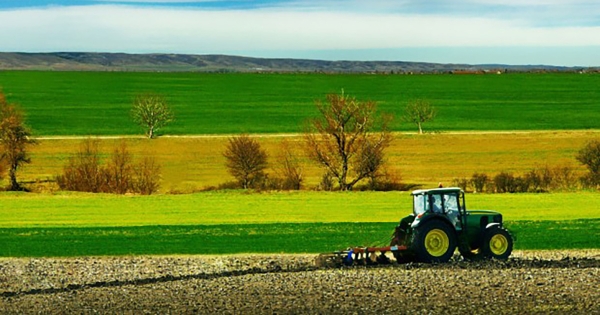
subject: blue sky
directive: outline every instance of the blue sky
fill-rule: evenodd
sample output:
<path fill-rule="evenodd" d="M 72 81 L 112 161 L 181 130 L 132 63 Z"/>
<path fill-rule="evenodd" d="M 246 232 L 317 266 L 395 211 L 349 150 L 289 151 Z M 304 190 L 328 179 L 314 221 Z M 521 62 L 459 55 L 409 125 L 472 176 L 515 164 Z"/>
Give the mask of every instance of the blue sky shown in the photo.
<path fill-rule="evenodd" d="M 0 0 L 0 51 L 39 52 L 69 51 L 151 53 L 228 54 L 258 57 L 302 58 L 334 60 L 384 60 L 484 64 L 494 63 L 513 64 L 544 64 L 564 66 L 600 66 L 600 0 L 358 0 L 239 0 L 235 1 L 183 0 Z"/>

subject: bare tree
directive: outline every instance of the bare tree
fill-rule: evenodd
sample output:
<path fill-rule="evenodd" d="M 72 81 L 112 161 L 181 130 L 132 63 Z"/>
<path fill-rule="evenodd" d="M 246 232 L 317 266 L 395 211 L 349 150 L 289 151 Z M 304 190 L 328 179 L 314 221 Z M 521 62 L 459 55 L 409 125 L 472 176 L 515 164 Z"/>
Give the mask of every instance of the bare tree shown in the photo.
<path fill-rule="evenodd" d="M 156 162 L 155 158 L 150 156 L 146 156 L 135 166 L 134 170 L 135 172 L 135 176 L 133 180 L 133 191 L 144 195 L 150 195 L 158 191 L 160 184 L 160 165 Z"/>
<path fill-rule="evenodd" d="M 363 147 L 360 153 L 359 163 L 358 166 L 361 174 L 368 174 L 366 176 L 369 180 L 369 186 L 371 190 L 375 190 L 377 186 L 378 179 L 383 175 L 380 171 L 382 169 L 382 165 L 384 165 L 384 152 L 385 146 L 377 146 L 368 139 L 363 143 Z"/>
<path fill-rule="evenodd" d="M 284 140 L 281 144 L 281 153 L 278 160 L 279 162 L 279 171 L 283 179 L 282 188 L 287 189 L 300 190 L 302 186 L 304 180 L 303 173 L 303 169 L 297 157 L 291 144 Z"/>
<path fill-rule="evenodd" d="M 226 164 L 231 175 L 235 177 L 243 189 L 251 188 L 253 183 L 258 179 L 264 176 L 264 171 L 267 166 L 267 155 L 258 142 L 247 135 L 243 135 L 229 138 L 229 142 L 223 155 L 226 159 Z"/>
<path fill-rule="evenodd" d="M 436 116 L 437 112 L 433 106 L 429 102 L 424 100 L 419 99 L 411 101 L 406 107 L 404 118 L 405 121 L 416 124 L 419 130 L 419 134 L 423 134 L 422 124 L 426 122 L 432 121 Z"/>
<path fill-rule="evenodd" d="M 139 95 L 135 98 L 131 112 L 132 117 L 134 121 L 146 130 L 146 134 L 150 139 L 154 137 L 156 132 L 159 128 L 163 127 L 174 120 L 174 116 L 166 100 L 163 96 L 156 94 L 142 94 L 144 95 Z"/>
<path fill-rule="evenodd" d="M 107 182 L 108 190 L 113 193 L 124 194 L 132 187 L 133 175 L 132 158 L 125 141 L 122 141 L 114 150 L 110 160 L 108 162 L 106 169 Z"/>
<path fill-rule="evenodd" d="M 317 107 L 321 116 L 310 121 L 305 137 L 309 157 L 321 165 L 329 175 L 336 179 L 340 190 L 351 190 L 356 183 L 363 179 L 372 175 L 377 172 L 383 161 L 383 152 L 389 145 L 391 141 L 391 136 L 387 128 L 387 120 L 382 121 L 379 133 L 372 133 L 376 123 L 376 103 L 372 101 L 361 102 L 345 94 L 343 89 L 341 95 L 331 94 L 326 96 L 326 102 L 317 101 Z"/>
<path fill-rule="evenodd" d="M 4 93 L 0 92 L 0 143 L 2 147 L 1 158 L 8 164 L 9 178 L 10 184 L 7 190 L 16 191 L 20 191 L 25 189 L 18 183 L 16 175 L 20 166 L 31 162 L 28 152 L 28 147 L 37 143 L 36 141 L 30 138 L 31 132 L 29 128 L 25 126 L 24 121 L 23 112 L 16 105 L 7 103 Z"/>

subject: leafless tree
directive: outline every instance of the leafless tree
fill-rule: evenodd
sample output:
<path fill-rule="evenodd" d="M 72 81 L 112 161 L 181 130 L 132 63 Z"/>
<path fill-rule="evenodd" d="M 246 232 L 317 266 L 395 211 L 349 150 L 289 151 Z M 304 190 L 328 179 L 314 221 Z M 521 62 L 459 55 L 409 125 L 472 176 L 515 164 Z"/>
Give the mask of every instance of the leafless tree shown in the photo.
<path fill-rule="evenodd" d="M 154 137 L 156 132 L 159 128 L 163 127 L 174 120 L 174 116 L 166 100 L 163 96 L 156 94 L 147 94 L 139 95 L 135 98 L 131 112 L 132 117 L 134 121 L 146 130 L 146 134 L 150 139 Z"/>
<path fill-rule="evenodd" d="M 284 140 L 281 144 L 281 153 L 278 160 L 279 162 L 279 172 L 283 178 L 282 189 L 300 190 L 302 186 L 304 180 L 303 173 L 303 169 L 298 158 L 296 153 L 294 151 L 292 144 Z"/>
<path fill-rule="evenodd" d="M 150 156 L 146 156 L 134 167 L 135 175 L 133 182 L 133 191 L 143 195 L 150 195 L 158 191 L 160 184 L 160 165 L 156 162 L 155 158 Z"/>
<path fill-rule="evenodd" d="M 382 176 L 380 170 L 382 169 L 382 165 L 384 165 L 384 152 L 385 146 L 377 146 L 368 139 L 363 142 L 363 147 L 360 153 L 361 155 L 359 159 L 359 173 L 366 174 L 369 181 L 369 186 L 371 190 L 376 189 L 378 178 Z"/>
<path fill-rule="evenodd" d="M 29 128 L 24 124 L 24 119 L 22 110 L 13 104 L 9 104 L 6 99 L 4 93 L 0 92 L 0 143 L 2 147 L 1 157 L 8 166 L 9 178 L 10 183 L 8 189 L 12 191 L 20 191 L 25 189 L 18 183 L 16 175 L 18 170 L 23 164 L 27 164 L 31 162 L 28 151 L 29 146 L 36 144 L 36 141 L 30 138 L 31 132 Z"/>
<path fill-rule="evenodd" d="M 242 135 L 235 137 L 230 137 L 226 149 L 223 155 L 226 159 L 226 165 L 231 175 L 235 177 L 243 189 L 251 188 L 253 183 L 258 179 L 264 177 L 264 171 L 267 166 L 267 155 L 258 142 L 247 135 Z"/>
<path fill-rule="evenodd" d="M 433 106 L 429 102 L 424 100 L 419 99 L 411 101 L 406 107 L 405 112 L 403 119 L 408 122 L 413 123 L 417 125 L 419 130 L 419 134 L 423 134 L 422 124 L 426 122 L 432 121 L 436 116 L 437 112 Z"/>
<path fill-rule="evenodd" d="M 124 194 L 129 191 L 132 185 L 133 176 L 132 157 L 128 149 L 125 141 L 122 141 L 114 150 L 110 160 L 109 160 L 106 168 L 107 182 L 108 190 L 113 193 Z"/>
<path fill-rule="evenodd" d="M 328 174 L 337 180 L 338 188 L 343 191 L 352 189 L 354 185 L 363 179 L 374 175 L 382 165 L 384 151 L 389 145 L 392 138 L 387 127 L 389 120 L 381 120 L 379 133 L 372 132 L 376 124 L 376 103 L 372 101 L 361 102 L 345 94 L 343 90 L 340 95 L 330 94 L 326 96 L 326 102 L 317 101 L 316 105 L 321 116 L 310 121 L 307 132 L 305 133 L 306 147 L 310 158 L 323 167 Z"/>

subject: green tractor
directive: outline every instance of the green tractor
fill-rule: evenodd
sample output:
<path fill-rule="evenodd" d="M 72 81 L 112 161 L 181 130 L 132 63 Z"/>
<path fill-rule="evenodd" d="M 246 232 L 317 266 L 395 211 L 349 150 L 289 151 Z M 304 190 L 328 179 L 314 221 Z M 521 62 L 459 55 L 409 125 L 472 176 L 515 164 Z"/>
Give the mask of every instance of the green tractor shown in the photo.
<path fill-rule="evenodd" d="M 503 225 L 502 215 L 498 212 L 486 210 L 466 210 L 465 193 L 459 188 L 438 188 L 425 190 L 416 190 L 412 192 L 413 204 L 413 213 L 401 219 L 393 234 L 390 246 L 380 247 L 356 247 L 345 250 L 327 254 L 321 254 L 316 260 L 317 266 L 336 266 L 341 265 L 389 263 L 390 259 L 386 256 L 386 252 L 392 252 L 398 263 L 416 262 L 437 263 L 450 261 L 457 247 L 463 258 L 471 260 L 493 258 L 503 260 L 507 259 L 513 251 L 513 238 Z"/>
<path fill-rule="evenodd" d="M 504 260 L 510 256 L 513 248 L 513 239 L 508 231 L 504 228 L 502 216 L 499 212 L 484 210 L 475 210 L 467 211 L 464 192 L 459 188 L 437 188 L 439 189 L 417 190 L 412 192 L 413 202 L 413 213 L 402 219 L 396 228 L 392 238 L 391 245 L 407 249 L 392 251 L 398 262 L 418 261 L 423 262 L 447 262 L 453 255 L 457 247 L 463 258 L 470 259 L 492 258 Z"/>

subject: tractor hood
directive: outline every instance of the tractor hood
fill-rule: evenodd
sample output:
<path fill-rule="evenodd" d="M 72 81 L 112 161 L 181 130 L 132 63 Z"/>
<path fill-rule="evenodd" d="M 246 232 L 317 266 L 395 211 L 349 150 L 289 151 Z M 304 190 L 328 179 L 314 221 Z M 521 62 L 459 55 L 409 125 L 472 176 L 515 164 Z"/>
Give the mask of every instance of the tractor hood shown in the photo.
<path fill-rule="evenodd" d="M 493 210 L 468 210 L 467 213 L 467 215 L 500 215 L 501 217 L 501 213 L 498 212 Z"/>

